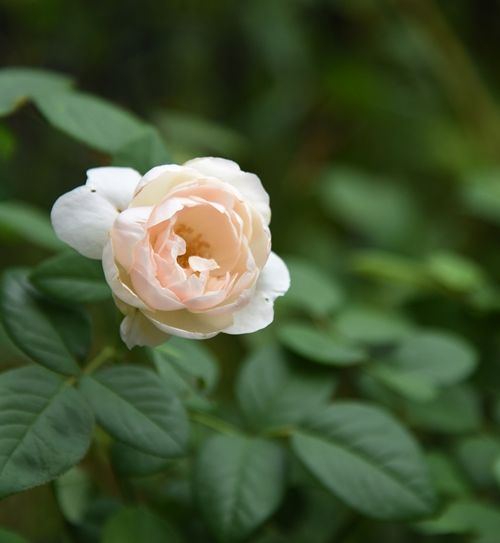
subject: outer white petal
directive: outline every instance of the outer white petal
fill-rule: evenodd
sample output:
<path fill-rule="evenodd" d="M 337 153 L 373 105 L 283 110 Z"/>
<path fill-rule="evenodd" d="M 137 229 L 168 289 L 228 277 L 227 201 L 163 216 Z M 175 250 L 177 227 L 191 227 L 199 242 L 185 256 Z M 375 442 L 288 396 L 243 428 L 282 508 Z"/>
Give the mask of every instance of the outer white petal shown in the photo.
<path fill-rule="evenodd" d="M 120 334 L 122 339 L 129 349 L 135 346 L 156 346 L 165 342 L 170 337 L 156 327 L 144 316 L 140 310 L 132 309 L 127 313 L 120 326 Z"/>
<path fill-rule="evenodd" d="M 249 303 L 233 315 L 234 323 L 222 331 L 229 334 L 238 334 L 251 333 L 266 327 L 273 321 L 274 314 L 273 307 L 273 303 L 276 298 L 285 294 L 289 288 L 290 284 L 290 277 L 288 269 L 286 265 L 281 258 L 272 252 L 269 257 L 261 273 L 257 282 L 256 289 Z"/>
<path fill-rule="evenodd" d="M 116 217 L 130 202 L 134 191 L 140 179 L 140 174 L 134 170 L 127 168 L 110 167 L 92 169 L 87 172 L 88 176 L 86 185 L 78 187 L 58 198 L 51 211 L 51 218 L 54 229 L 59 238 L 85 256 L 91 258 L 100 259 L 111 227 Z"/>
<path fill-rule="evenodd" d="M 237 163 L 233 161 L 221 158 L 208 157 L 194 159 L 187 162 L 183 165 L 195 169 L 203 174 L 220 179 L 234 186 L 242 195 L 262 216 L 266 224 L 270 223 L 271 213 L 269 203 L 269 195 L 265 190 L 258 176 L 254 174 L 242 171 Z"/>

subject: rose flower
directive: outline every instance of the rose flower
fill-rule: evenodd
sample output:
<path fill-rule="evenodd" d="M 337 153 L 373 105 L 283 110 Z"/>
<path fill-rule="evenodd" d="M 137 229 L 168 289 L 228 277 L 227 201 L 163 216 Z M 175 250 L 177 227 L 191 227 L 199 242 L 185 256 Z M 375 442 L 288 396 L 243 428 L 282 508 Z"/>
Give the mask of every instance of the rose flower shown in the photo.
<path fill-rule="evenodd" d="M 198 158 L 181 165 L 166 165 L 155 167 L 143 176 L 131 168 L 106 167 L 89 170 L 86 184 L 63 195 L 55 202 L 50 216 L 58 237 L 86 257 L 102 260 L 105 277 L 112 290 L 116 304 L 125 316 L 120 329 L 122 338 L 129 348 L 138 345 L 158 345 L 172 335 L 196 339 L 210 338 L 219 333 L 240 334 L 254 332 L 269 325 L 273 319 L 273 301 L 288 290 L 290 282 L 287 266 L 271 249 L 269 197 L 256 175 L 241 171 L 237 163 L 219 158 Z"/>

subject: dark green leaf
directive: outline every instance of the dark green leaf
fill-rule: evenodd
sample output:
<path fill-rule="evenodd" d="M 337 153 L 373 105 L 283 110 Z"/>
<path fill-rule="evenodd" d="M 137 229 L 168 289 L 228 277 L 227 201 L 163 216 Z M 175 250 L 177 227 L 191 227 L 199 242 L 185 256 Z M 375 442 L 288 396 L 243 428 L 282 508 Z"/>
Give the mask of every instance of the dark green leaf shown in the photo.
<path fill-rule="evenodd" d="M 411 400 L 420 401 L 428 401 L 437 397 L 438 391 L 434 383 L 415 373 L 407 373 L 399 370 L 390 365 L 382 364 L 374 364 L 368 370 L 369 374 L 374 377 L 380 382 L 388 388 L 405 397 Z"/>
<path fill-rule="evenodd" d="M 64 76 L 48 71 L 29 68 L 4 68 L 0 70 L 0 115 L 5 115 L 10 113 L 24 101 L 30 98 L 42 97 L 57 92 L 63 91 L 71 86 L 71 80 Z"/>
<path fill-rule="evenodd" d="M 485 503 L 469 500 L 460 500 L 449 505 L 437 518 L 421 523 L 418 527 L 426 533 L 433 534 L 467 534 L 471 533 L 484 536 L 493 536 L 497 538 L 500 531 L 500 513 L 497 508 Z"/>
<path fill-rule="evenodd" d="M 306 260 L 302 260 L 297 258 L 287 258 L 286 260 L 291 276 L 291 287 L 284 299 L 284 303 L 292 305 L 304 310 L 315 316 L 324 316 L 338 308 L 342 303 L 344 299 L 344 295 L 340 287 L 334 280 L 323 272 L 320 268 L 316 267 Z"/>
<path fill-rule="evenodd" d="M 369 516 L 384 519 L 402 519 L 430 515 L 435 505 L 435 495 L 426 465 L 419 449 L 412 437 L 395 419 L 379 409 L 352 402 L 345 402 L 336 404 L 317 413 L 306 426 L 292 437 L 292 447 L 299 458 L 321 483 L 354 508 Z"/>
<path fill-rule="evenodd" d="M 61 250 L 66 246 L 57 238 L 55 234 L 47 214 L 37 208 L 25 203 L 13 201 L 4 201 L 0 203 L 0 236 L 5 239 L 11 238 L 18 240 L 26 241 L 49 250 Z"/>
<path fill-rule="evenodd" d="M 304 357 L 323 364 L 335 366 L 348 366 L 357 364 L 363 362 L 366 358 L 366 352 L 362 349 L 349 343 L 344 339 L 339 338 L 326 331 L 320 330 L 308 324 L 303 323 L 288 323 L 280 327 L 278 331 L 281 342 L 288 348 L 294 352 Z"/>
<path fill-rule="evenodd" d="M 251 355 L 243 367 L 238 380 L 237 389 L 237 396 L 245 417 L 253 427 L 261 429 L 297 424 L 328 401 L 332 394 L 335 384 L 333 378 L 323 373 L 308 373 L 289 363 L 281 350 L 272 346 L 262 348 Z"/>
<path fill-rule="evenodd" d="M 80 387 L 94 411 L 98 422 L 111 434 L 120 441 L 143 452 L 166 458 L 181 455 L 186 447 L 188 428 L 186 415 L 179 401 L 169 388 L 158 376 L 148 369 L 134 366 L 116 366 L 101 370 L 91 376 L 85 376 L 80 383 Z"/>
<path fill-rule="evenodd" d="M 209 406 L 205 395 L 212 392 L 217 382 L 219 372 L 217 362 L 209 349 L 200 342 L 173 337 L 169 341 L 151 351 L 155 365 L 160 376 L 179 396 L 191 406 L 201 408 Z"/>
<path fill-rule="evenodd" d="M 464 472 L 473 483 L 481 488 L 492 487 L 495 483 L 494 468 L 496 460 L 500 455 L 500 439 L 494 435 L 484 434 L 474 436 L 466 437 L 459 442 L 456 448 L 456 455 L 461 466 Z"/>
<path fill-rule="evenodd" d="M 30 276 L 32 283 L 40 290 L 53 298 L 66 302 L 86 303 L 103 300 L 111 297 L 111 291 L 104 278 L 101 262 L 83 257 L 75 252 L 67 252 L 55 256 L 45 261 L 34 269 Z"/>
<path fill-rule="evenodd" d="M 477 365 L 477 355 L 472 347 L 465 339 L 446 332 L 436 331 L 430 331 L 417 334 L 404 340 L 398 347 L 394 354 L 390 359 L 395 369 L 411 378 L 423 379 L 431 384 L 442 386 L 448 386 L 453 385 L 463 380 L 470 375 Z"/>
<path fill-rule="evenodd" d="M 339 314 L 335 321 L 335 329 L 342 335 L 351 340 L 375 345 L 395 343 L 409 336 L 413 333 L 413 326 L 405 320 L 403 316 L 382 311 L 374 308 L 354 307 L 350 307 L 343 311 Z"/>
<path fill-rule="evenodd" d="M 112 459 L 114 468 L 121 474 L 128 476 L 144 476 L 156 473 L 164 470 L 168 465 L 170 460 L 162 457 L 149 454 L 117 441 L 113 444 L 112 451 Z"/>
<path fill-rule="evenodd" d="M 57 305 L 47 300 L 37 293 L 28 279 L 29 271 L 22 269 L 12 269 L 5 272 L 1 282 L 0 295 L 0 302 L 5 329 L 17 347 L 37 362 L 54 371 L 67 375 L 77 375 L 80 370 L 77 360 L 85 358 L 90 342 L 90 324 L 87 315 L 76 308 Z"/>
<path fill-rule="evenodd" d="M 57 477 L 79 462 L 86 452 L 90 444 L 93 426 L 93 418 L 87 404 L 78 391 L 66 384 L 62 378 L 53 373 L 35 366 L 28 366 L 0 374 L 0 497 L 45 483 Z"/>
<path fill-rule="evenodd" d="M 131 143 L 140 139 L 149 129 L 147 125 L 128 112 L 102 99 L 82 93 L 72 92 L 59 93 L 55 92 L 49 95 L 37 96 L 35 101 L 42 113 L 52 125 L 69 135 L 93 148 L 113 154 Z"/>
<path fill-rule="evenodd" d="M 105 525 L 101 541 L 104 543 L 137 543 L 141 542 L 148 543 L 179 543 L 180 539 L 173 529 L 160 517 L 141 507 L 128 508 L 123 508 L 113 515 Z"/>
<path fill-rule="evenodd" d="M 233 542 L 242 540 L 260 525 L 276 510 L 282 498 L 284 483 L 284 461 L 282 450 L 273 442 L 236 436 L 217 435 L 206 442 L 199 453 L 194 470 L 194 489 L 198 503 L 207 523 L 217 539 L 223 542 Z"/>
<path fill-rule="evenodd" d="M 79 524 L 83 521 L 89 505 L 92 500 L 93 488 L 92 482 L 88 474 L 82 468 L 75 466 L 55 481 L 55 492 L 59 506 L 65 518 L 70 522 L 75 524 Z"/>
<path fill-rule="evenodd" d="M 131 167 L 143 173 L 158 165 L 173 162 L 165 147 L 157 130 L 152 127 L 147 127 L 138 138 L 127 143 L 115 151 L 113 155 L 113 165 Z"/>
<path fill-rule="evenodd" d="M 472 431 L 478 428 L 481 423 L 481 413 L 479 399 L 475 390 L 470 387 L 464 385 L 460 385 L 452 388 L 443 390 L 438 397 L 428 402 L 406 402 L 406 410 L 409 420 L 420 428 L 441 432 L 454 434 Z"/>
<path fill-rule="evenodd" d="M 386 245 L 392 245 L 399 242 L 407 236 L 411 227 L 417 219 L 417 213 L 414 202 L 409 194 L 400 183 L 388 182 L 352 169 L 337 167 L 329 172 L 321 186 L 321 202 L 333 218 L 341 221 L 351 228 L 363 234 L 370 239 Z"/>

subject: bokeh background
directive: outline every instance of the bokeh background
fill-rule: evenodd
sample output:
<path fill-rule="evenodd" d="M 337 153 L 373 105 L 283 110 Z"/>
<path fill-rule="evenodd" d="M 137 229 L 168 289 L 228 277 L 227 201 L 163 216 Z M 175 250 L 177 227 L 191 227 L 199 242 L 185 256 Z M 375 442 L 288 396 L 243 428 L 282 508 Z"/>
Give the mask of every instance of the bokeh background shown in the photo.
<path fill-rule="evenodd" d="M 250 349 L 276 334 L 281 321 L 293 318 L 314 326 L 323 309 L 304 299 L 304 291 L 313 299 L 319 284 L 310 275 L 311 267 L 329 283 L 343 331 L 362 342 L 397 336 L 407 326 L 446 329 L 468 340 L 480 355 L 480 365 L 468 382 L 446 390 L 453 398 L 412 410 L 413 383 L 398 384 L 386 376 L 348 376 L 341 386 L 341 397 L 361 396 L 389 406 L 413 429 L 430 454 L 439 448 L 436 481 L 450 467 L 456 477 L 443 492 L 448 497 L 463 482 L 471 499 L 485 500 L 496 513 L 500 494 L 492 465 L 500 453 L 499 418 L 500 290 L 500 127 L 499 98 L 500 2 L 493 0 L 249 0 L 242 2 L 223 0 L 120 0 L 0 0 L 0 67 L 22 66 L 48 69 L 72 76 L 80 89 L 108 99 L 158 126 L 172 159 L 178 163 L 196 156 L 223 156 L 237 161 L 246 170 L 258 173 L 271 196 L 273 244 L 278 253 L 299 261 L 297 275 L 306 279 L 277 308 L 278 320 L 270 329 L 248 338 L 219 337 L 209 343 L 223 364 L 222 397 L 231 386 L 240 359 Z M 47 214 L 58 195 L 83 182 L 86 168 L 109 164 L 111 159 L 53 129 L 31 104 L 0 121 L 0 199 L 26 202 Z M 345 527 L 314 532 L 310 526 L 326 526 L 330 512 L 326 497 L 308 512 L 309 529 L 301 525 L 304 501 L 292 495 L 277 522 L 285 535 L 272 541 L 336 542 L 401 541 L 469 541 L 469 535 L 437 535 L 407 526 L 356 521 Z M 22 531 L 37 542 L 62 541 L 63 521 L 50 491 L 43 487 L 0 503 L 0 524 Z M 49 253 L 12 232 L 0 217 L 1 267 L 36 264 Z M 284 333 L 277 333 L 286 347 L 298 357 L 315 359 L 314 345 L 304 352 Z M 4 338 L 1 349 L 7 365 L 17 363 Z"/>

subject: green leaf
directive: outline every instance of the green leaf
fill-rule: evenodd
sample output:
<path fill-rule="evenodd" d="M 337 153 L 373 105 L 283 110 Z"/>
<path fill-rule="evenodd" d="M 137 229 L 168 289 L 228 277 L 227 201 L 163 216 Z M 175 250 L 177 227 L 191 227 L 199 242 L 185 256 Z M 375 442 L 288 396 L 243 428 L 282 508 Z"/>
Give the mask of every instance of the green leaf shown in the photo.
<path fill-rule="evenodd" d="M 102 99 L 87 94 L 74 92 L 58 93 L 36 97 L 36 104 L 42 113 L 52 125 L 78 140 L 91 147 L 111 154 L 118 152 L 126 146 L 143 137 L 150 128 L 144 123 L 128 112 Z"/>
<path fill-rule="evenodd" d="M 264 440 L 234 436 L 218 435 L 205 442 L 196 460 L 194 471 L 194 491 L 200 508 L 211 530 L 219 541 L 226 542 L 240 541 L 246 537 L 269 517 L 278 507 L 282 498 L 284 487 L 284 460 L 282 451 L 278 445 Z"/>
<path fill-rule="evenodd" d="M 357 251 L 352 258 L 352 267 L 354 271 L 366 277 L 384 281 L 392 285 L 402 285 L 410 287 L 414 287 L 420 290 L 427 288 L 429 286 L 429 282 L 423 266 L 417 261 L 401 255 L 382 251 L 368 250 Z"/>
<path fill-rule="evenodd" d="M 166 139 L 182 152 L 195 156 L 205 156 L 207 153 L 214 156 L 233 156 L 241 154 L 247 146 L 247 142 L 239 133 L 219 124 L 190 113 L 168 110 L 159 114 L 155 119 Z"/>
<path fill-rule="evenodd" d="M 65 302 L 87 303 L 103 300 L 111 297 L 111 291 L 104 278 L 101 262 L 83 257 L 75 252 L 65 252 L 46 260 L 34 269 L 30 276 L 31 282 L 41 291 L 53 298 Z"/>
<path fill-rule="evenodd" d="M 463 186 L 462 198 L 467 209 L 474 215 L 498 224 L 500 223 L 500 186 L 498 182 L 499 176 L 499 172 L 496 168 L 491 170 L 475 171 L 468 175 Z"/>
<path fill-rule="evenodd" d="M 412 198 L 401 183 L 390 182 L 349 168 L 338 167 L 329 171 L 320 188 L 321 203 L 334 220 L 339 220 L 349 227 L 363 234 L 369 239 L 384 245 L 393 245 L 407 238 L 410 231 L 417 219 L 417 211 Z"/>
<path fill-rule="evenodd" d="M 438 390 L 434 384 L 423 377 L 417 374 L 403 372 L 389 365 L 380 364 L 370 366 L 369 371 L 370 375 L 374 377 L 388 388 L 405 397 L 411 400 L 420 401 L 428 401 L 435 398 L 438 394 Z"/>
<path fill-rule="evenodd" d="M 208 348 L 200 342 L 173 337 L 169 341 L 151 351 L 154 363 L 160 376 L 176 393 L 180 397 L 191 406 L 203 408 L 209 406 L 206 396 L 212 392 L 217 384 L 219 372 L 217 362 Z"/>
<path fill-rule="evenodd" d="M 171 460 L 158 456 L 143 452 L 137 449 L 117 441 L 113 443 L 112 452 L 112 460 L 114 468 L 121 474 L 127 476 L 144 476 L 153 474 L 165 470 L 168 466 Z"/>
<path fill-rule="evenodd" d="M 464 385 L 459 385 L 443 390 L 438 397 L 428 402 L 406 402 L 406 412 L 409 420 L 418 427 L 439 432 L 454 434 L 476 430 L 481 425 L 481 413 L 479 399 L 474 389 Z"/>
<path fill-rule="evenodd" d="M 65 518 L 70 522 L 74 524 L 80 524 L 84 519 L 89 505 L 92 499 L 93 487 L 91 480 L 87 474 L 82 468 L 75 466 L 55 481 L 55 493 L 60 508 Z"/>
<path fill-rule="evenodd" d="M 338 338 L 325 331 L 317 329 L 311 325 L 303 323 L 289 323 L 281 326 L 278 331 L 279 337 L 281 341 L 287 348 L 300 355 L 313 361 L 323 364 L 337 366 L 348 366 L 357 364 L 363 362 L 366 358 L 366 352 L 362 349 L 347 342 L 346 340 Z"/>
<path fill-rule="evenodd" d="M 4 68 L 0 70 L 0 115 L 5 115 L 10 113 L 16 109 L 21 103 L 30 98 L 42 97 L 57 92 L 63 91 L 71 86 L 71 80 L 64 76 L 48 71 L 29 68 Z"/>
<path fill-rule="evenodd" d="M 480 268 L 472 261 L 460 255 L 449 252 L 440 251 L 432 254 L 428 259 L 426 266 L 430 276 L 437 282 L 444 287 L 454 291 L 465 292 L 469 292 L 477 290 L 485 285 L 485 278 Z"/>
<path fill-rule="evenodd" d="M 474 370 L 478 361 L 477 354 L 469 343 L 462 338 L 446 332 L 436 331 L 426 331 L 405 339 L 398 347 L 390 360 L 393 367 L 410 378 L 422 379 L 437 386 L 448 386 L 453 385 L 467 378 Z"/>
<path fill-rule="evenodd" d="M 55 374 L 36 366 L 27 366 L 0 374 L 0 497 L 43 484 L 59 476 L 76 464 L 83 458 L 90 444 L 93 427 L 93 418 L 87 404 L 78 391 L 65 383 L 64 379 Z"/>
<path fill-rule="evenodd" d="M 433 534 L 467 534 L 471 533 L 484 536 L 494 536 L 497 538 L 500 531 L 500 513 L 497 508 L 491 505 L 477 501 L 467 500 L 460 500 L 451 504 L 436 518 L 419 524 L 419 528 L 426 533 Z M 492 539 L 493 542 L 498 539 Z"/>
<path fill-rule="evenodd" d="M 8 531 L 2 528 L 0 528 L 0 543 L 28 543 L 28 541 L 19 535 L 10 531 Z"/>
<path fill-rule="evenodd" d="M 472 436 L 463 439 L 456 445 L 456 456 L 464 472 L 473 483 L 480 488 L 487 488 L 493 486 L 495 482 L 494 466 L 497 459 L 500 455 L 500 439 L 493 435 L 484 434 L 480 435 Z"/>
<path fill-rule="evenodd" d="M 77 362 L 85 357 L 90 343 L 90 323 L 86 314 L 74 307 L 59 306 L 44 298 L 34 289 L 28 279 L 29 271 L 22 269 L 12 269 L 5 272 L 0 285 L 0 306 L 5 329 L 16 346 L 35 361 L 54 371 L 67 375 L 76 375 L 81 371 Z"/>
<path fill-rule="evenodd" d="M 62 250 L 65 246 L 56 236 L 53 229 L 47 214 L 35 207 L 22 202 L 10 201 L 4 201 L 0 203 L 0 236 L 5 239 L 12 239 L 26 241 L 49 250 Z"/>
<path fill-rule="evenodd" d="M 163 142 L 156 128 L 152 127 L 147 127 L 138 138 L 126 143 L 114 152 L 113 157 L 113 165 L 131 167 L 141 172 L 145 172 L 157 165 L 173 162 L 165 147 Z"/>
<path fill-rule="evenodd" d="M 353 341 L 359 341 L 367 344 L 380 345 L 394 343 L 413 334 L 413 327 L 403 316 L 382 311 L 374 308 L 355 307 L 351 307 L 339 313 L 335 321 L 335 328 L 338 333 Z"/>
<path fill-rule="evenodd" d="M 106 524 L 104 528 L 101 540 L 102 543 L 137 543 L 141 542 L 154 543 L 179 543 L 180 539 L 173 529 L 160 517 L 152 513 L 143 507 L 129 507 L 120 510 L 112 516 Z"/>
<path fill-rule="evenodd" d="M 429 466 L 432 480 L 435 482 L 436 487 L 440 494 L 455 498 L 468 496 L 469 490 L 462 473 L 459 468 L 447 454 L 441 453 L 436 451 L 427 455 L 427 459 Z"/>
<path fill-rule="evenodd" d="M 292 258 L 287 258 L 286 262 L 289 268 L 291 279 L 291 286 L 283 302 L 304 310 L 315 316 L 323 317 L 340 307 L 344 300 L 344 294 L 339 285 L 319 268 L 310 264 L 306 259 Z"/>
<path fill-rule="evenodd" d="M 85 376 L 80 383 L 81 389 L 95 413 L 97 421 L 112 435 L 120 441 L 143 452 L 167 458 L 182 455 L 185 449 L 188 435 L 188 425 L 185 412 L 177 398 L 163 381 L 149 369 L 133 366 L 117 366 L 103 369 L 90 376 Z"/>
<path fill-rule="evenodd" d="M 406 519 L 429 515 L 435 507 L 435 497 L 429 474 L 420 450 L 411 435 L 394 419 L 386 413 L 376 408 L 352 402 L 344 402 L 336 404 L 317 413 L 305 427 L 292 436 L 292 446 L 296 455 L 322 484 L 352 507 L 369 516 L 384 519 Z"/>
<path fill-rule="evenodd" d="M 335 383 L 333 379 L 322 372 L 318 373 L 305 372 L 287 361 L 282 351 L 274 346 L 262 348 L 252 354 L 245 363 L 240 373 L 237 385 L 237 397 L 246 419 L 254 428 L 263 429 L 295 424 L 302 421 L 322 405 L 326 404 L 332 395 Z"/>

